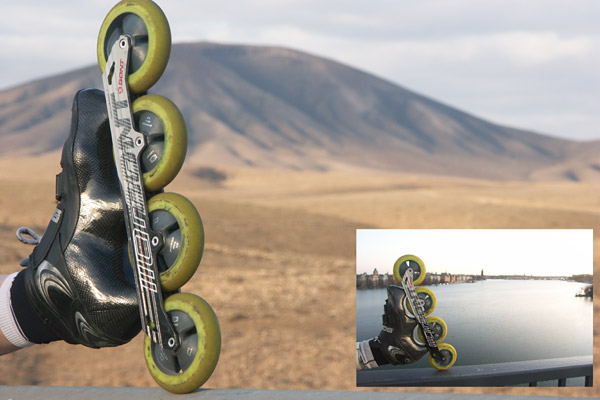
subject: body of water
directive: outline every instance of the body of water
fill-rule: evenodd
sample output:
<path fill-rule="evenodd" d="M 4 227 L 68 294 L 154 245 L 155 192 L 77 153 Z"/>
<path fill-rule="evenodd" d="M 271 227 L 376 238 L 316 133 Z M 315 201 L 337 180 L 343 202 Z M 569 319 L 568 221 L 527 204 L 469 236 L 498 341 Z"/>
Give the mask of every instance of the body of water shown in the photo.
<path fill-rule="evenodd" d="M 575 297 L 576 293 L 587 284 L 572 282 L 532 280 L 487 280 L 474 283 L 428 286 L 437 296 L 437 306 L 432 315 L 442 318 L 448 326 L 448 334 L 444 342 L 454 345 L 458 355 L 455 366 L 545 359 L 589 355 L 593 353 L 593 302 L 588 298 Z M 382 324 L 383 305 L 387 296 L 386 289 L 357 290 L 357 342 L 379 335 Z M 416 363 L 405 367 L 430 367 L 427 355 Z"/>

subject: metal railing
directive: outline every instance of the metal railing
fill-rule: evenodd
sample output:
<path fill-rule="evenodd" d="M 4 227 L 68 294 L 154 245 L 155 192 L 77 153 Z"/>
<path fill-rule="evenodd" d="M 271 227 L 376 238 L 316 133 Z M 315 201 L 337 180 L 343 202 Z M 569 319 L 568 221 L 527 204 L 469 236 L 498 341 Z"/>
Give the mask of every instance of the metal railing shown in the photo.
<path fill-rule="evenodd" d="M 531 386 L 537 386 L 538 382 L 557 380 L 556 386 L 566 386 L 568 378 L 585 377 L 584 382 L 585 386 L 593 386 L 593 355 L 554 359 L 516 362 L 470 366 L 455 366 L 446 371 L 438 371 L 432 368 L 372 370 L 357 371 L 357 386 L 365 387 L 390 386 L 408 386 L 412 387 L 423 386 L 509 386 L 527 384 Z"/>
<path fill-rule="evenodd" d="M 222 389 L 202 389 L 186 395 L 175 395 L 158 388 L 149 388 L 87 387 L 10 386 L 9 386 L 0 386 L 0 399 L 4 400 L 13 399 L 76 400 L 84 399 L 89 400 L 108 400 L 117 399 L 140 400 L 228 400 L 232 399 L 239 400 L 383 400 L 563 400 L 588 400 L 590 397 L 548 396 L 528 395 L 526 396 L 483 394 L 441 393 L 378 392 L 360 391 L 351 392 L 347 391 L 291 390 Z"/>

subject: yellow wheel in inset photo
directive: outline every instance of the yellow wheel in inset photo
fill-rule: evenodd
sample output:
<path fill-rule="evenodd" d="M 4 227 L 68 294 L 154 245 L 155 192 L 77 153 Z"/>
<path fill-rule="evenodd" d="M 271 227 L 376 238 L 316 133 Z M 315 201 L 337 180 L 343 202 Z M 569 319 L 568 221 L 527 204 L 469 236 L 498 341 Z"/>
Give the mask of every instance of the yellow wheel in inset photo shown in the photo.
<path fill-rule="evenodd" d="M 432 367 L 438 370 L 446 370 L 453 366 L 457 359 L 457 353 L 454 347 L 447 343 L 442 343 L 437 347 L 445 358 L 445 361 L 437 360 L 429 354 L 429 362 Z"/>
<path fill-rule="evenodd" d="M 204 243 L 204 232 L 201 218 L 193 204 L 187 198 L 175 193 L 160 193 L 151 198 L 148 203 L 148 210 L 151 230 L 157 233 L 161 238 L 163 245 L 158 252 L 156 261 L 160 272 L 161 287 L 167 292 L 175 291 L 186 283 L 196 271 L 203 255 Z"/>
<path fill-rule="evenodd" d="M 444 320 L 438 317 L 434 316 L 429 316 L 426 320 L 429 327 L 433 335 L 433 338 L 436 343 L 440 343 L 446 338 L 447 334 L 447 326 Z M 418 325 L 418 336 L 421 342 L 425 345 L 426 341 L 422 331 Z"/>
<path fill-rule="evenodd" d="M 179 110 L 171 101 L 164 97 L 156 95 L 146 95 L 134 100 L 132 107 L 135 129 L 145 135 L 146 145 L 140 156 L 140 163 L 142 168 L 144 187 L 150 192 L 156 192 L 163 188 L 172 181 L 179 172 L 184 162 L 187 150 L 187 131 L 184 119 Z"/>
<path fill-rule="evenodd" d="M 129 71 L 128 82 L 131 93 L 144 93 L 155 84 L 163 73 L 169 60 L 171 47 L 171 35 L 168 22 L 162 10 L 153 2 L 149 0 L 126 0 L 118 3 L 110 10 L 102 23 L 97 42 L 97 53 L 99 68 L 104 73 L 108 56 L 113 44 L 118 40 L 121 35 L 127 35 L 131 39 L 132 45 L 129 60 Z"/>
<path fill-rule="evenodd" d="M 425 287 L 418 287 L 415 289 L 418 299 L 424 302 L 424 315 L 427 316 L 433 313 L 435 309 L 437 304 L 437 300 L 435 295 L 432 290 Z M 404 301 L 406 310 L 411 314 L 409 315 L 414 317 L 414 313 L 410 304 L 405 295 Z"/>
<path fill-rule="evenodd" d="M 174 393 L 189 393 L 197 389 L 207 381 L 214 371 L 220 354 L 221 340 L 219 322 L 214 312 L 205 300 L 195 295 L 187 293 L 176 293 L 165 300 L 165 309 L 180 339 L 180 347 L 174 352 L 163 349 L 152 341 L 149 337 L 145 335 L 144 348 L 145 360 L 150 373 L 156 382 L 167 391 Z"/>
<path fill-rule="evenodd" d="M 411 267 L 413 271 L 413 285 L 416 286 L 422 283 L 425 278 L 426 272 L 425 265 L 421 259 L 416 256 L 412 255 L 406 255 L 399 258 L 395 263 L 393 269 L 394 276 L 397 281 L 401 284 L 405 272 Z"/>

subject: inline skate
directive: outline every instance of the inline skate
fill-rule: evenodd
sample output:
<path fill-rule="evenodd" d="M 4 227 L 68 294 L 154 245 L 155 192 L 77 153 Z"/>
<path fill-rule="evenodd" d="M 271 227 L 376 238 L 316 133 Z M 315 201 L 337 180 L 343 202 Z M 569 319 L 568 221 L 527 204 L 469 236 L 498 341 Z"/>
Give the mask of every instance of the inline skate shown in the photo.
<path fill-rule="evenodd" d="M 129 245 L 129 255 L 134 272 L 142 330 L 145 332 L 144 355 L 150 373 L 160 386 L 173 393 L 188 393 L 200 387 L 211 375 L 219 358 L 221 340 L 218 320 L 212 308 L 201 298 L 193 294 L 179 293 L 179 288 L 187 282 L 195 272 L 201 259 L 204 245 L 204 234 L 201 219 L 192 203 L 181 195 L 163 192 L 163 188 L 177 175 L 184 161 L 187 148 L 187 134 L 184 120 L 176 106 L 166 98 L 146 93 L 158 80 L 164 71 L 170 55 L 171 41 L 170 29 L 163 11 L 150 0 L 119 1 L 108 13 L 100 29 L 97 48 L 98 61 L 102 76 L 112 140 L 112 149 L 119 179 Z"/>
<path fill-rule="evenodd" d="M 391 285 L 388 289 L 388 301 L 385 307 L 390 307 L 394 310 L 386 310 L 384 317 L 384 331 L 391 335 L 390 329 L 400 329 L 400 332 L 394 332 L 392 337 L 388 340 L 396 347 L 403 350 L 403 354 L 408 357 L 404 363 L 416 361 L 428 351 L 430 365 L 439 370 L 446 370 L 456 363 L 457 353 L 452 345 L 445 343 L 441 343 L 447 335 L 447 325 L 440 317 L 429 316 L 434 310 L 437 304 L 436 297 L 430 289 L 423 287 L 416 287 L 424 281 L 426 274 L 425 265 L 421 259 L 412 255 L 401 256 L 395 263 L 393 269 L 394 277 L 402 286 Z M 389 320 L 391 315 L 394 321 Z M 388 321 L 385 320 L 387 315 Z"/>

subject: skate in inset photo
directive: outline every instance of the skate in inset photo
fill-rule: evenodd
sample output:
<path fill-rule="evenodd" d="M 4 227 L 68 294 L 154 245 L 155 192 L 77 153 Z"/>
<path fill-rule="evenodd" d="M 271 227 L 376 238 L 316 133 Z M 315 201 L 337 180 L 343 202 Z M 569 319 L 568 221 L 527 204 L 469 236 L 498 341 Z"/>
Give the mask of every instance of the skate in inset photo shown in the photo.
<path fill-rule="evenodd" d="M 545 386 L 552 385 L 587 386 L 590 382 L 593 333 L 592 272 L 592 230 L 385 230 L 357 230 L 357 342 L 356 361 L 358 386 L 502 386 L 523 384 Z M 553 378 L 552 369 L 569 364 L 589 365 L 589 378 Z M 538 378 L 527 381 L 528 370 L 535 370 Z"/>

